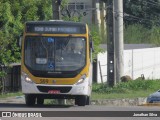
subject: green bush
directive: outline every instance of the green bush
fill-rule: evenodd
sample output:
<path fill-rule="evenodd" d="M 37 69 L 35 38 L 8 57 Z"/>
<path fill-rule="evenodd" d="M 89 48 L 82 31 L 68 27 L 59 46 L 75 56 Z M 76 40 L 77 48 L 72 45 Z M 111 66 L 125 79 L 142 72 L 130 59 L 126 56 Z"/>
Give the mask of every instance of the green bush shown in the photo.
<path fill-rule="evenodd" d="M 137 24 L 132 24 L 134 25 L 129 25 L 124 28 L 124 42 L 128 44 L 136 44 L 145 43 L 149 43 L 150 41 L 150 30 L 145 28 L 143 25 Z"/>
<path fill-rule="evenodd" d="M 124 31 L 124 43 L 129 44 L 139 44 L 143 43 L 152 44 L 159 46 L 160 44 L 160 27 L 158 26 L 153 26 L 153 27 L 149 29 L 144 27 L 143 25 L 138 24 L 135 24 L 131 25 L 125 26 Z"/>
<path fill-rule="evenodd" d="M 105 93 L 109 94 L 114 93 L 124 93 L 129 91 L 125 90 L 127 89 L 122 87 L 120 88 L 116 87 L 110 88 L 112 87 L 108 87 L 108 85 L 104 84 L 93 84 L 93 86 L 92 91 L 98 93 Z"/>
<path fill-rule="evenodd" d="M 108 93 L 106 94 L 115 93 L 126 93 L 134 91 L 142 90 L 146 91 L 145 90 L 157 91 L 160 87 L 160 80 L 131 80 L 127 82 L 122 82 L 116 85 L 112 88 L 110 87 L 106 84 L 93 84 L 93 88 L 92 91 L 98 93 Z"/>

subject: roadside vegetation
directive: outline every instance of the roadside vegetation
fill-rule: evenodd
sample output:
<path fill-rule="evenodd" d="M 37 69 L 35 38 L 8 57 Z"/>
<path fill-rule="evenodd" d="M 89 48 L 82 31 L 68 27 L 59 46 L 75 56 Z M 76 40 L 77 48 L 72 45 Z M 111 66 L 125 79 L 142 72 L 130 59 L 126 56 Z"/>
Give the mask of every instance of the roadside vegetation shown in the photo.
<path fill-rule="evenodd" d="M 93 100 L 98 99 L 113 99 L 130 98 L 146 97 L 148 96 L 152 93 L 160 89 L 160 80 L 131 80 L 127 82 L 122 82 L 118 84 L 112 88 L 107 86 L 107 84 L 106 83 L 102 84 L 93 83 L 92 94 L 92 96 L 91 96 Z M 14 93 L 0 94 L 0 98 L 3 98 L 15 96 L 19 96 L 24 95 L 20 92 L 16 92 L 18 93 Z"/>
<path fill-rule="evenodd" d="M 118 84 L 112 88 L 107 86 L 107 84 L 99 84 L 95 83 L 93 84 L 92 93 L 92 99 L 112 99 L 129 98 L 146 97 L 150 95 L 152 93 L 160 89 L 160 80 L 131 80 L 127 82 L 122 82 Z"/>
<path fill-rule="evenodd" d="M 23 95 L 22 92 L 14 92 L 16 93 L 12 93 L 0 94 L 0 99 L 3 98 L 11 97 L 18 96 L 22 96 Z"/>
<path fill-rule="evenodd" d="M 144 25 L 136 24 L 132 24 L 134 25 L 129 25 L 124 28 L 124 43 L 127 44 L 152 44 L 156 46 L 160 46 L 160 27 L 158 26 L 152 26 L 152 28 L 149 28 L 149 29 L 143 26 Z"/>

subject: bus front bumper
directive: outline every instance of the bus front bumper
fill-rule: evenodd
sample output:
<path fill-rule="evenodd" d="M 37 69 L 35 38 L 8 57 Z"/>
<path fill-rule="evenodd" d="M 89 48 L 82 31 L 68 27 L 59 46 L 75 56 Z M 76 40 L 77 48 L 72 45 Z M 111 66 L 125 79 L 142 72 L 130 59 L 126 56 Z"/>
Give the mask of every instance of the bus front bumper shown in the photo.
<path fill-rule="evenodd" d="M 25 94 L 42 94 L 57 95 L 67 95 L 71 96 L 78 95 L 85 95 L 90 96 L 91 92 L 91 84 L 89 84 L 89 80 L 90 79 L 86 78 L 85 79 L 82 83 L 78 83 L 77 85 L 77 83 L 73 85 L 52 85 L 40 84 L 36 84 L 32 82 L 32 83 L 27 82 L 22 78 L 24 77 L 21 77 L 22 87 L 22 92 Z"/>

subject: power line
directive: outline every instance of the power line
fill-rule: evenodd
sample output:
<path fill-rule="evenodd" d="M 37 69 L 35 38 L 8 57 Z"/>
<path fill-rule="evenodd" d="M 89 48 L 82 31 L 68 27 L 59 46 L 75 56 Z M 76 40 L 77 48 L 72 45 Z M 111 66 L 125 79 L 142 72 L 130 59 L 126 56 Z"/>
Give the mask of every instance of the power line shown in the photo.
<path fill-rule="evenodd" d="M 146 19 L 135 16 L 130 14 L 124 13 L 124 19 L 126 15 L 126 17 L 129 17 L 143 21 L 148 21 L 158 23 L 160 23 L 160 21 L 157 21 L 153 19 Z"/>
<path fill-rule="evenodd" d="M 125 18 L 130 17 L 136 19 L 142 20 L 143 21 L 147 21 L 160 23 L 160 21 L 157 20 L 156 22 L 155 19 L 151 19 L 143 18 L 133 15 L 123 12 L 117 11 L 113 11 L 113 13 L 123 13 L 123 16 L 120 16 Z M 160 14 L 156 13 L 159 15 L 160 15 Z"/>
<path fill-rule="evenodd" d="M 160 2 L 156 2 L 152 0 L 150 0 L 148 1 L 152 2 L 156 4 L 160 4 Z"/>
<path fill-rule="evenodd" d="M 143 3 L 147 3 L 151 5 L 153 5 L 159 7 L 160 6 L 160 2 L 147 1 L 140 1 L 137 3 L 136 1 L 132 1 L 132 3 L 138 4 L 136 5 L 142 5 Z M 141 4 L 141 3 L 142 3 L 142 4 Z"/>
<path fill-rule="evenodd" d="M 160 2 L 154 2 L 150 0 L 151 1 L 143 1 L 136 6 L 138 6 L 139 5 L 144 6 L 149 9 L 144 10 L 142 8 L 142 11 L 138 14 L 144 14 L 142 13 L 146 14 L 150 14 L 146 16 L 150 16 L 151 18 L 151 13 L 150 13 L 151 11 L 153 15 L 154 14 L 158 16 L 160 15 L 160 14 L 156 12 L 151 9 L 150 5 L 153 5 L 155 7 L 157 8 L 155 9 L 160 8 Z M 133 3 L 137 4 L 137 2 L 133 1 Z M 149 6 L 148 7 L 148 5 L 149 5 Z M 149 10 L 149 11 L 148 12 L 148 10 Z"/>
<path fill-rule="evenodd" d="M 158 7 L 160 7 L 160 5 L 155 4 L 150 2 L 145 1 L 141 3 L 145 3 Z"/>

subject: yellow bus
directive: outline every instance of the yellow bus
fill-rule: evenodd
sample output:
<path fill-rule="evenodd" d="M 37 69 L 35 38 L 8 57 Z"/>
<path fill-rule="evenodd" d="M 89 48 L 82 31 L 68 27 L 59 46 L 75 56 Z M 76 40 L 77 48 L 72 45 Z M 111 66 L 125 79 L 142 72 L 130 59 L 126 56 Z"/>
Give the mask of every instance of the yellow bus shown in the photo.
<path fill-rule="evenodd" d="M 92 40 L 89 34 L 89 30 L 87 24 L 77 22 L 61 21 L 30 21 L 26 22 L 22 40 L 22 50 L 21 73 L 21 77 L 22 91 L 25 95 L 26 105 L 31 106 L 38 104 L 43 104 L 45 99 L 75 99 L 75 105 L 82 106 L 89 105 L 92 87 L 92 44 Z"/>

